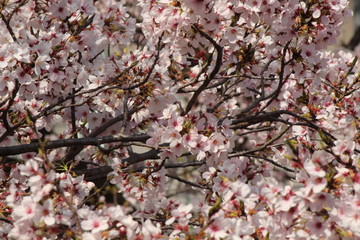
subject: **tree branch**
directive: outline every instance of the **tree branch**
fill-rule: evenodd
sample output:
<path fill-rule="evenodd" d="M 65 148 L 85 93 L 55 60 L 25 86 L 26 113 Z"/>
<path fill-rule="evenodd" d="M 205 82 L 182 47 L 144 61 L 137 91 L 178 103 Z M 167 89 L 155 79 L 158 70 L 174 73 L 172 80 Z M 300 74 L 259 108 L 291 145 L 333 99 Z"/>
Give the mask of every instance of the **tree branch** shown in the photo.
<path fill-rule="evenodd" d="M 96 137 L 85 138 L 67 139 L 51 141 L 47 142 L 44 147 L 46 149 L 52 149 L 64 147 L 77 146 L 85 146 L 89 145 L 96 146 L 107 143 L 124 142 L 134 141 L 138 141 L 143 142 L 150 138 L 150 136 L 141 134 L 142 135 L 126 136 L 108 136 L 96 138 Z M 32 144 L 27 144 L 15 146 L 0 147 L 0 156 L 7 156 L 20 154 L 30 152 L 37 152 L 40 147 L 40 143 L 30 143 Z"/>
<path fill-rule="evenodd" d="M 210 74 L 203 83 L 194 93 L 187 105 L 185 109 L 185 111 L 183 115 L 186 115 L 191 109 L 196 102 L 198 97 L 201 93 L 201 92 L 205 90 L 210 83 L 210 82 L 216 75 L 220 70 L 222 63 L 223 50 L 221 46 L 213 39 L 207 34 L 201 30 L 195 25 L 194 24 L 193 29 L 200 33 L 200 35 L 204 37 L 213 44 L 215 48 L 217 51 L 217 57 L 214 69 L 212 71 Z"/>
<path fill-rule="evenodd" d="M 192 186 L 195 187 L 203 189 L 211 189 L 208 187 L 206 187 L 196 183 L 191 182 L 176 176 L 167 174 L 164 176 L 170 177 L 168 178 L 172 178 L 178 181 Z"/>

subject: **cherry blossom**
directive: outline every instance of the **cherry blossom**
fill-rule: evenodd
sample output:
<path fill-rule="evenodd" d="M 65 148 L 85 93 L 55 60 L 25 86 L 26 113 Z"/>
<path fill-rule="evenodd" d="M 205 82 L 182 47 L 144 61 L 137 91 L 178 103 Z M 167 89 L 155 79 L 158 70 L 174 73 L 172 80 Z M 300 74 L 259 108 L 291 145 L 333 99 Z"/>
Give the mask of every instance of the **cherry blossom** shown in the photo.
<path fill-rule="evenodd" d="M 168 225 L 172 224 L 175 220 L 177 220 L 180 226 L 187 226 L 190 218 L 191 218 L 192 215 L 190 213 L 193 207 L 190 203 L 189 205 L 184 206 L 180 206 L 176 209 L 175 209 L 171 212 L 172 218 L 168 219 L 166 222 L 167 226 Z"/>
<path fill-rule="evenodd" d="M 88 216 L 87 220 L 82 221 L 81 223 L 81 227 L 85 230 L 90 230 L 92 234 L 106 230 L 109 227 L 107 223 L 107 218 L 101 217 L 95 215 L 93 216 Z"/>
<path fill-rule="evenodd" d="M 359 65 L 353 52 L 345 50 L 335 51 L 328 47 L 336 41 L 342 21 L 351 14 L 345 0 L 320 1 L 288 0 L 252 0 L 240 1 L 224 0 L 122 1 L 102 0 L 94 1 L 72 0 L 30 1 L 5 1 L 2 5 L 0 29 L 0 143 L 1 168 L 0 173 L 0 239 L 273 239 L 360 239 L 359 222 L 360 217 L 359 128 Z"/>

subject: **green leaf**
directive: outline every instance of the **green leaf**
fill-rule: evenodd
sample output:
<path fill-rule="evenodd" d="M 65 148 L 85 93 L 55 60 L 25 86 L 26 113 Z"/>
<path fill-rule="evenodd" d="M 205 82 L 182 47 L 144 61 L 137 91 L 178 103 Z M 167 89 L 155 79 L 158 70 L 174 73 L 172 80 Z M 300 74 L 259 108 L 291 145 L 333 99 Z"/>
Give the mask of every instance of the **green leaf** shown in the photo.
<path fill-rule="evenodd" d="M 330 146 L 334 146 L 334 144 L 330 136 L 326 135 L 323 131 L 324 130 L 319 129 L 318 132 L 320 137 L 322 141 L 326 143 L 326 144 Z"/>
<path fill-rule="evenodd" d="M 221 209 L 222 198 L 220 195 L 214 205 L 210 208 L 209 213 L 209 218 L 215 214 Z"/>

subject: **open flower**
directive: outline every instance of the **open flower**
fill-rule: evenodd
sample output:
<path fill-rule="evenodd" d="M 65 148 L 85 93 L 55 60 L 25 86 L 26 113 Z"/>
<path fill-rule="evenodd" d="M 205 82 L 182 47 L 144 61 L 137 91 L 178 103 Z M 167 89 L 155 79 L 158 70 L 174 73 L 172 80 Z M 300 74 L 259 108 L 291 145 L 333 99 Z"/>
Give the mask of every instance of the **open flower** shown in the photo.
<path fill-rule="evenodd" d="M 166 221 L 166 225 L 169 225 L 172 224 L 176 219 L 181 226 L 187 226 L 190 218 L 191 218 L 192 214 L 190 213 L 193 208 L 193 205 L 191 204 L 187 204 L 189 205 L 181 205 L 177 208 L 173 210 L 172 209 L 171 215 L 173 216 Z"/>
<path fill-rule="evenodd" d="M 81 226 L 83 230 L 90 231 L 93 233 L 95 233 L 103 231 L 107 229 L 108 229 L 109 225 L 108 222 L 109 218 L 107 217 L 102 217 L 95 214 L 90 214 L 86 220 L 81 221 Z"/>

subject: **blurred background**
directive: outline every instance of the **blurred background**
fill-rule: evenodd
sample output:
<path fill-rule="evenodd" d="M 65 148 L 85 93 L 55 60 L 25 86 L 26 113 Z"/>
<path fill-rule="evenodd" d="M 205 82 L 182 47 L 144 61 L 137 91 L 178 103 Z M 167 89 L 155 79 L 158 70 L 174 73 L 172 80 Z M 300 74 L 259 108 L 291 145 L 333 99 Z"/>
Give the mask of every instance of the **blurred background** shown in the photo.
<path fill-rule="evenodd" d="M 346 19 L 344 23 L 341 31 L 341 35 L 338 40 L 338 47 L 342 48 L 346 48 L 350 50 L 355 50 L 355 49 L 359 44 L 360 46 L 360 0 L 350 0 L 349 8 L 353 10 L 353 16 Z"/>

